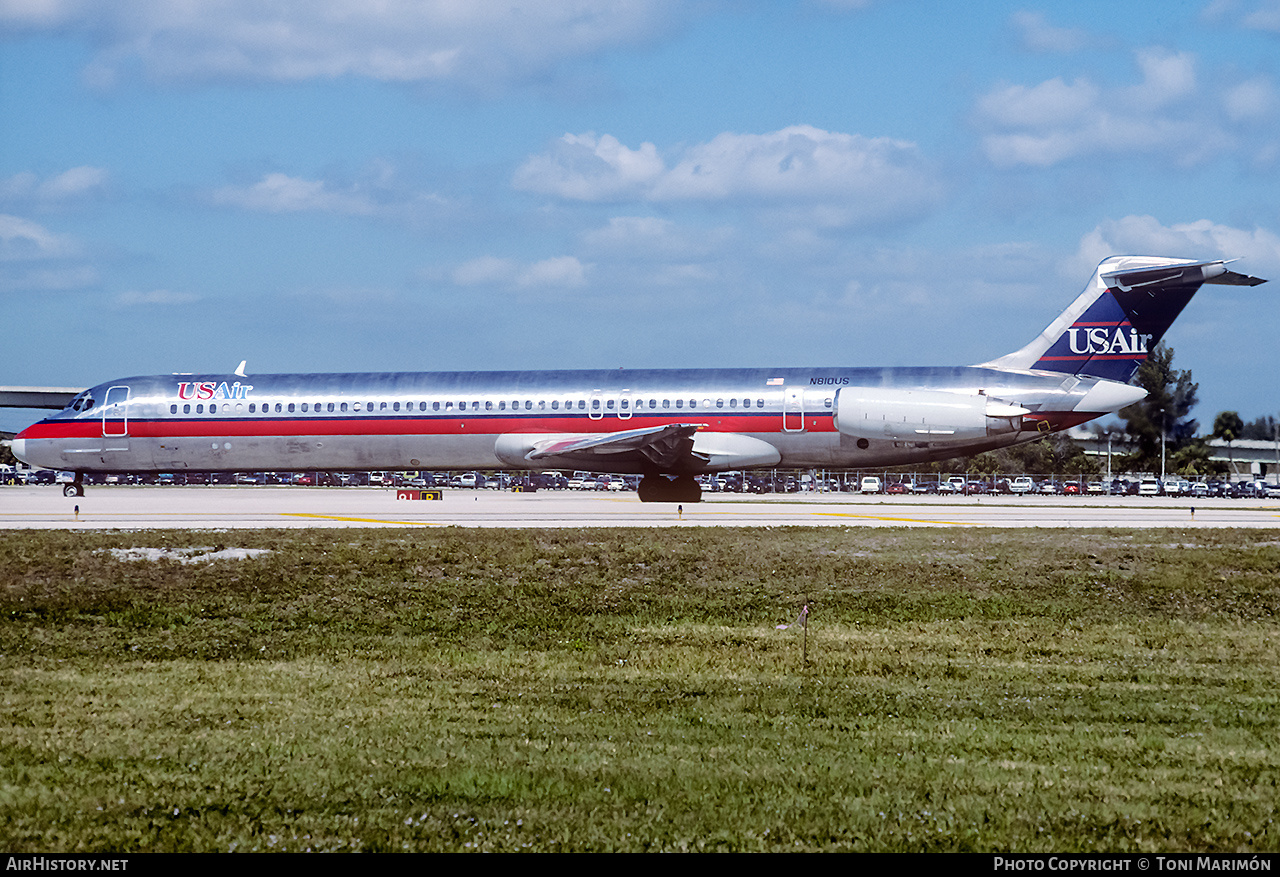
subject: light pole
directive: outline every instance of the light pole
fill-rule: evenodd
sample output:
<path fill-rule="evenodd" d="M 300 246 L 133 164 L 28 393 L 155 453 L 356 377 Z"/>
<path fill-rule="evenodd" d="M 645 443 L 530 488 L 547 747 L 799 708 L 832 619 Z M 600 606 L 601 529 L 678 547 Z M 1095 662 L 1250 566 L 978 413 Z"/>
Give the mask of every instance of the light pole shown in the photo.
<path fill-rule="evenodd" d="M 1162 422 L 1161 443 L 1161 485 L 1163 486 L 1166 475 L 1166 461 L 1165 457 L 1166 445 L 1166 439 L 1167 421 L 1165 409 L 1161 409 Z"/>

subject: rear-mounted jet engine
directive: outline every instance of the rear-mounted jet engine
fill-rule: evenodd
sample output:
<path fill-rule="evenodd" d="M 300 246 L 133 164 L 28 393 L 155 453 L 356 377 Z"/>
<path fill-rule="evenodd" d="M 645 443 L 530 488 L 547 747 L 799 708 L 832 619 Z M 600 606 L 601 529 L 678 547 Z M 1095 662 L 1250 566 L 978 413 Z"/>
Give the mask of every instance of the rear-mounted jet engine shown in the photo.
<path fill-rule="evenodd" d="M 1021 419 L 1029 410 L 982 394 L 920 389 L 915 390 L 881 387 L 844 387 L 839 390 L 836 399 L 836 425 L 841 434 L 872 440 L 924 443 L 968 442 L 1016 432 L 1021 429 Z"/>

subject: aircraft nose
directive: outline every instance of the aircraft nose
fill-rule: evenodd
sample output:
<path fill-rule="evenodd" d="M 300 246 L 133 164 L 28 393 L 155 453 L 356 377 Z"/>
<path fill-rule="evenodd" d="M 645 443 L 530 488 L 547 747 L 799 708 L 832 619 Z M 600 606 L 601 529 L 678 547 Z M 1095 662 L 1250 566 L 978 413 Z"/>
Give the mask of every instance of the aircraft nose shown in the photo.
<path fill-rule="evenodd" d="M 11 450 L 14 456 L 23 463 L 30 465 L 30 461 L 26 458 L 26 439 L 16 438 L 11 441 Z"/>

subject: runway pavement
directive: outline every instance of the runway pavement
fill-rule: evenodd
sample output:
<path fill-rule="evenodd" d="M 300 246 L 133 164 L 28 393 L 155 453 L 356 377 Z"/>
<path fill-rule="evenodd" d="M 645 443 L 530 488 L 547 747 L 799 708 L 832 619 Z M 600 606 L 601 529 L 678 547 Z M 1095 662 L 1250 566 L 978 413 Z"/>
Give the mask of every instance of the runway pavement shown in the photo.
<path fill-rule="evenodd" d="M 711 493 L 699 504 L 643 504 L 632 494 L 543 491 L 523 495 L 489 490 L 445 490 L 442 501 L 400 500 L 394 488 L 229 487 L 88 487 L 85 497 L 66 498 L 56 486 L 0 487 L 0 529 L 104 529 L 316 527 L 480 527 L 863 526 L 1122 528 L 1219 527 L 1280 528 L 1280 501 L 1268 500 L 1189 499 L 1134 497 L 898 497 L 837 494 L 759 496 Z"/>

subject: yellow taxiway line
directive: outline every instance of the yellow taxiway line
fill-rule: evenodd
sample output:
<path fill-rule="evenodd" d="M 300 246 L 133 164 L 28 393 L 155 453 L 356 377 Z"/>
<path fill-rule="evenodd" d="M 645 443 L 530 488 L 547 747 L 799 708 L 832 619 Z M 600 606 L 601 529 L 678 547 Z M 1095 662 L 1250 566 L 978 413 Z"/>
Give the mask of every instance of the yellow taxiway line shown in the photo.
<path fill-rule="evenodd" d="M 283 516 L 363 523 L 376 523 L 397 526 L 413 525 L 420 526 L 445 526 L 440 522 L 431 522 L 396 520 L 328 515 L 308 513 L 279 513 Z"/>
<path fill-rule="evenodd" d="M 888 516 L 825 512 L 814 512 L 814 516 L 842 517 L 875 520 L 879 521 L 964 526 L 982 526 L 977 522 L 950 521 L 931 519 L 922 519 Z"/>

